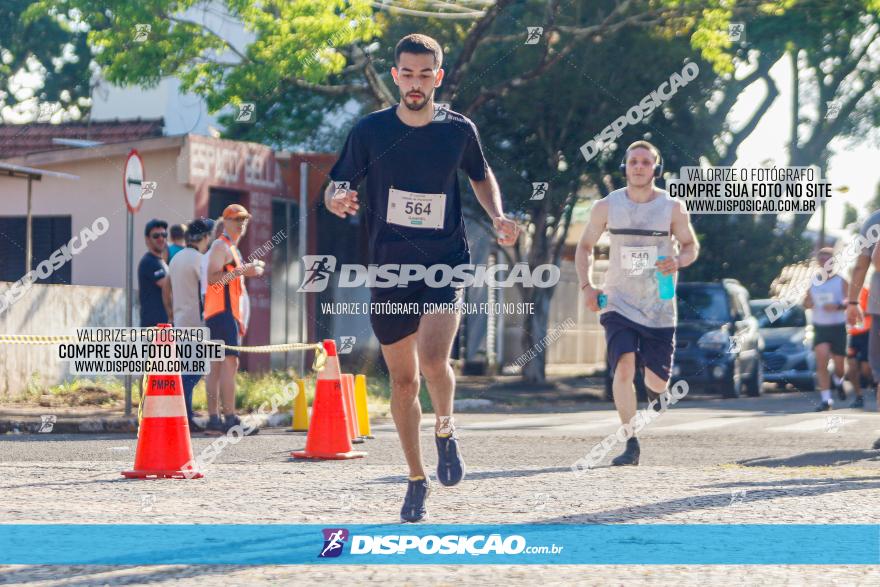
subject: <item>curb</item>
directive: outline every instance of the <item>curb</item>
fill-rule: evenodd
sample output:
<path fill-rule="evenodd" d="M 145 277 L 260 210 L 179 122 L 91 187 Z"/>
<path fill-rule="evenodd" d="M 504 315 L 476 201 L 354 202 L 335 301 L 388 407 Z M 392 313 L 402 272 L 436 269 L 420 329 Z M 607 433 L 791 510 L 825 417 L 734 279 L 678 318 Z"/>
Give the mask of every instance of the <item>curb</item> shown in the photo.
<path fill-rule="evenodd" d="M 0 418 L 0 434 L 62 434 L 85 433 L 97 434 L 104 433 L 137 433 L 137 417 L 123 418 L 79 418 L 59 419 L 52 424 L 44 425 L 40 418 L 26 417 Z"/>
<path fill-rule="evenodd" d="M 0 435 L 43 434 L 86 434 L 123 433 L 136 434 L 138 427 L 137 417 L 121 417 L 101 418 L 77 417 L 59 418 L 53 423 L 44 426 L 42 418 L 33 416 L 15 416 L 13 417 L 0 417 Z M 292 418 L 290 414 L 282 413 L 270 415 L 257 415 L 245 414 L 241 416 L 243 420 L 252 422 L 255 427 L 260 429 L 268 427 L 285 427 L 290 425 Z"/>

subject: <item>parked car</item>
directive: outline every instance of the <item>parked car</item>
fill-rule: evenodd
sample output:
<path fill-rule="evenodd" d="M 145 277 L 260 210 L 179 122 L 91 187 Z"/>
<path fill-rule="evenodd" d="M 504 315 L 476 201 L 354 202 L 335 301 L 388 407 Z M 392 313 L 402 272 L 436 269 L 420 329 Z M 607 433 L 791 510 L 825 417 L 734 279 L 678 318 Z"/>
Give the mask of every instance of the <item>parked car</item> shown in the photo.
<path fill-rule="evenodd" d="M 720 282 L 684 282 L 677 285 L 678 324 L 672 374 L 673 381 L 684 379 L 692 389 L 704 389 L 729 397 L 739 397 L 743 389 L 750 397 L 762 394 L 763 378 L 761 355 L 763 344 L 757 319 L 751 314 L 748 291 L 735 279 L 724 279 Z"/>
<path fill-rule="evenodd" d="M 763 384 L 761 354 L 762 342 L 757 321 L 749 309 L 749 293 L 734 279 L 725 279 L 720 282 L 684 282 L 677 285 L 678 326 L 676 336 L 676 346 L 672 369 L 672 382 L 684 379 L 692 389 L 704 389 L 730 397 L 739 397 L 743 389 L 751 396 L 761 395 Z M 638 370 L 635 383 L 638 399 L 643 401 L 646 397 L 642 368 Z M 606 367 L 605 394 L 607 399 L 612 400 L 611 371 Z"/>
<path fill-rule="evenodd" d="M 807 391 L 814 389 L 815 357 L 812 347 L 812 328 L 808 323 L 805 310 L 800 306 L 793 306 L 771 323 L 765 310 L 775 300 L 761 299 L 750 302 L 752 313 L 757 317 L 761 335 L 764 341 L 764 349 L 762 353 L 762 359 L 765 381 L 784 387 L 789 382 L 798 389 Z"/>

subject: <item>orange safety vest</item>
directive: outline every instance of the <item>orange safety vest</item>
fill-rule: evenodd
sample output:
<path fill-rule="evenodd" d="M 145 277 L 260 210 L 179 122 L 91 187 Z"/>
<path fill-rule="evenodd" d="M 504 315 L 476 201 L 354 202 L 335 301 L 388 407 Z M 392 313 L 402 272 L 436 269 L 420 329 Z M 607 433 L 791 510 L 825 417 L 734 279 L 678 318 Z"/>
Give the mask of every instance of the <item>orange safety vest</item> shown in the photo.
<path fill-rule="evenodd" d="M 851 335 L 857 335 L 869 332 L 872 320 L 871 315 L 867 313 L 867 305 L 869 294 L 869 289 L 863 287 L 859 296 L 859 304 L 862 310 L 864 316 L 863 327 L 859 329 L 853 327 L 849 327 L 848 332 Z"/>
<path fill-rule="evenodd" d="M 216 284 L 208 284 L 205 296 L 204 319 L 225 312 L 231 312 L 239 326 L 241 337 L 245 335 L 245 328 L 242 318 L 242 303 L 244 288 L 244 276 L 238 276 L 223 285 L 222 289 Z M 232 252 L 234 263 L 227 263 L 224 267 L 224 271 L 228 273 L 242 266 L 241 256 L 237 248 L 225 234 L 219 238 L 226 242 Z"/>

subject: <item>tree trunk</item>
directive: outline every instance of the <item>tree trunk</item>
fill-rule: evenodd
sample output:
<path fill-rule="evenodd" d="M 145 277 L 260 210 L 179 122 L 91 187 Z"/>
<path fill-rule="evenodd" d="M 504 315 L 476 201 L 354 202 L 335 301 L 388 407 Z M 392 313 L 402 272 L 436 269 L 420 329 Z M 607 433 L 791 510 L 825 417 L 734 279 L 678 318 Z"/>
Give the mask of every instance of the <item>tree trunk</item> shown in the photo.
<path fill-rule="evenodd" d="M 534 313 L 527 316 L 523 337 L 523 344 L 529 357 L 534 356 L 523 365 L 522 372 L 523 379 L 530 383 L 543 383 L 546 378 L 545 373 L 547 344 L 552 344 L 544 340 L 547 335 L 548 327 L 550 304 L 552 298 L 553 288 L 531 288 L 530 301 L 534 303 Z"/>

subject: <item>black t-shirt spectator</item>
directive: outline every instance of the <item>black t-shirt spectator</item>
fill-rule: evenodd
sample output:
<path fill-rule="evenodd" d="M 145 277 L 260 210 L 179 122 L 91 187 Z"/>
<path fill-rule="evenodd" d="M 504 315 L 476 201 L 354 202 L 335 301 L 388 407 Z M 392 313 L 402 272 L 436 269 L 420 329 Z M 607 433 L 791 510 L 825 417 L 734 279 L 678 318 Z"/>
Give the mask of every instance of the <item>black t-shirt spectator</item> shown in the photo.
<path fill-rule="evenodd" d="M 140 327 L 148 327 L 163 323 L 168 323 L 168 316 L 162 300 L 162 288 L 155 283 L 168 275 L 168 267 L 164 260 L 148 252 L 142 258 L 138 267 L 138 275 L 140 310 Z"/>
<path fill-rule="evenodd" d="M 428 125 L 417 127 L 408 126 L 397 116 L 396 105 L 363 117 L 351 131 L 339 158 L 329 175 L 334 182 L 350 182 L 350 189 L 358 191 L 360 210 L 366 221 L 369 237 L 371 264 L 443 264 L 455 265 L 469 262 L 470 257 L 463 221 L 457 169 L 463 169 L 471 179 L 478 181 L 486 179 L 488 168 L 475 124 L 463 115 L 446 109 Z M 419 194 L 446 194 L 442 228 L 419 228 L 386 222 L 389 205 L 389 192 L 391 188 Z M 358 190 L 358 186 L 366 178 L 365 191 Z"/>

